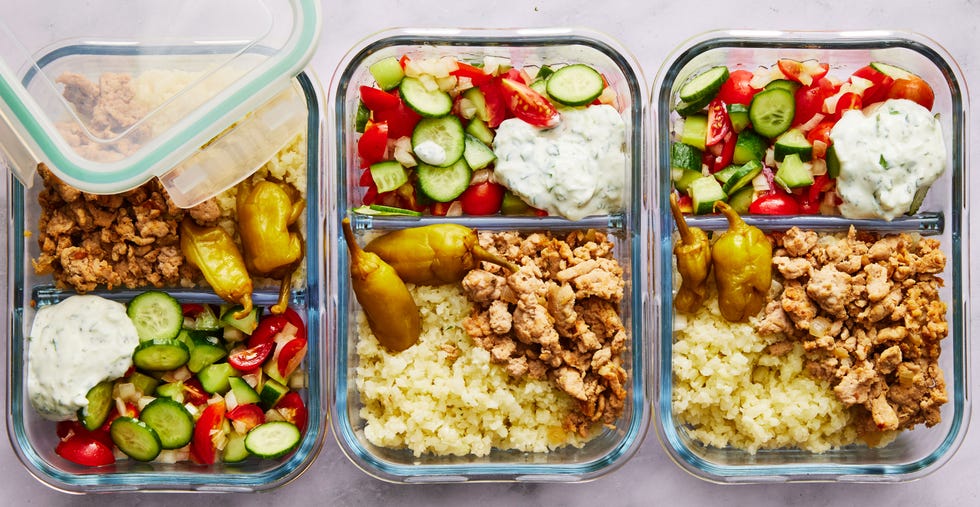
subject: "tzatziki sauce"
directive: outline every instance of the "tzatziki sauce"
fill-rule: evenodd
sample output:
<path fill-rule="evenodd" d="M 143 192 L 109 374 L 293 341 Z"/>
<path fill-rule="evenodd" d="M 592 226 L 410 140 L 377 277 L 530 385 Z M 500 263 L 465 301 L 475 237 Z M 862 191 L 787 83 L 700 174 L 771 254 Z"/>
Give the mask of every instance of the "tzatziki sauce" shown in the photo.
<path fill-rule="evenodd" d="M 123 304 L 93 295 L 74 295 L 58 303 L 40 308 L 36 313 L 28 340 L 28 393 L 32 404 L 39 414 L 46 419 L 58 421 L 75 419 L 77 409 L 87 406 L 86 392 L 100 382 L 122 377 L 132 364 L 132 355 L 139 342 L 138 333 Z"/>
<path fill-rule="evenodd" d="M 624 191 L 627 168 L 625 152 L 626 130 L 622 115 L 614 108 L 605 104 L 579 109 L 561 110 L 561 122 L 554 128 L 542 129 L 515 118 L 503 121 L 496 132 L 493 143 L 497 158 L 492 179 L 506 187 L 533 207 L 573 220 L 578 220 L 588 216 L 622 210 L 624 203 Z"/>
<path fill-rule="evenodd" d="M 946 151 L 940 124 L 929 110 L 911 100 L 901 99 L 890 99 L 873 108 L 847 111 L 831 130 L 830 139 L 840 165 L 840 171 L 837 180 L 837 191 L 842 200 L 839 207 L 842 215 L 849 218 L 882 218 L 889 221 L 909 212 L 917 192 L 926 190 L 943 173 L 946 163 Z"/>

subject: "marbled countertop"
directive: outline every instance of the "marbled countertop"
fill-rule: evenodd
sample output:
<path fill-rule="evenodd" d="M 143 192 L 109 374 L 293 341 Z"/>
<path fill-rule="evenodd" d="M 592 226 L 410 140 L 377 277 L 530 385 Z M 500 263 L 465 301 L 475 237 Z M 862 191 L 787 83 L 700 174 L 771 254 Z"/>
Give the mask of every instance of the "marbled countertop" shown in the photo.
<path fill-rule="evenodd" d="M 382 482 L 363 473 L 344 456 L 330 434 L 315 462 L 297 481 L 267 493 L 214 495 L 144 494 L 73 496 L 53 491 L 28 475 L 8 444 L 0 446 L 0 505 L 171 506 L 185 504 L 244 506 L 253 505 L 497 505 L 779 505 L 976 505 L 980 500 L 980 437 L 974 427 L 952 459 L 930 475 L 906 484 L 822 484 L 715 485 L 693 477 L 673 464 L 661 447 L 652 425 L 639 451 L 619 469 L 585 484 L 507 484 L 395 485 Z M 380 0 L 324 1 L 322 38 L 311 65 L 326 90 L 338 63 L 349 48 L 368 35 L 393 26 L 440 27 L 530 27 L 583 26 L 613 35 L 638 58 L 648 87 L 675 46 L 693 35 L 716 29 L 841 30 L 883 29 L 916 31 L 934 39 L 950 53 L 962 69 L 969 86 L 980 82 L 979 51 L 976 39 L 980 23 L 980 6 L 976 0 L 901 0 L 870 2 L 819 0 L 804 2 L 719 1 L 607 0 L 503 0 L 478 2 L 441 0 Z M 969 113 L 969 145 L 978 143 L 978 115 Z M 969 227 L 974 251 L 978 243 L 977 226 Z M 970 319 L 970 330 L 977 331 L 976 318 Z M 971 292 L 978 290 L 976 278 L 970 285 Z M 980 364 L 972 351 L 972 365 Z"/>

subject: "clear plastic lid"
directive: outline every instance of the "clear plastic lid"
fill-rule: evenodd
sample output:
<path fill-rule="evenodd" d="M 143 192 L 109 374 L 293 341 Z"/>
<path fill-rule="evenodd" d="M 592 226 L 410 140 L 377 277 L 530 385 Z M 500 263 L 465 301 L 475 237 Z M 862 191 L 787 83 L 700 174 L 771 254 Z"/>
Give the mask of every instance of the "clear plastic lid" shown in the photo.
<path fill-rule="evenodd" d="M 44 9 L 25 8 L 16 3 L 0 4 L 0 150 L 19 179 L 30 187 L 38 163 L 44 162 L 65 182 L 87 192 L 102 194 L 124 192 L 158 176 L 178 206 L 190 207 L 237 183 L 260 167 L 305 124 L 307 110 L 302 95 L 289 82 L 310 60 L 321 28 L 318 0 L 148 0 L 86 3 L 84 13 L 73 0 L 47 0 Z"/>

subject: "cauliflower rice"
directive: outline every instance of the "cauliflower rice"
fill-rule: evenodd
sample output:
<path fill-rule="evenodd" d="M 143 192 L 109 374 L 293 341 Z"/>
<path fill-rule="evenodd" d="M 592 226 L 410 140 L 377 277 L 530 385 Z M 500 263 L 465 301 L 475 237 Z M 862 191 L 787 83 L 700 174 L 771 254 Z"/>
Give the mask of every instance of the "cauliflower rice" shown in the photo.
<path fill-rule="evenodd" d="M 586 440 L 561 428 L 565 416 L 574 406 L 574 400 L 545 380 L 518 379 L 509 376 L 500 366 L 491 364 L 489 352 L 472 343 L 460 324 L 473 310 L 457 285 L 415 286 L 408 284 L 409 288 L 421 312 L 422 332 L 419 342 L 405 351 L 391 355 L 372 334 L 363 311 L 356 312 L 356 324 L 358 329 L 356 383 L 362 405 L 360 415 L 364 421 L 364 436 L 374 445 L 390 448 L 408 448 L 418 457 L 424 454 L 485 456 L 494 449 L 515 450 L 526 452 L 546 452 L 565 445 L 582 446 Z"/>
<path fill-rule="evenodd" d="M 672 405 L 678 424 L 686 426 L 688 435 L 704 444 L 720 448 L 731 446 L 754 454 L 758 449 L 797 448 L 813 452 L 822 452 L 854 443 L 858 437 L 848 410 L 836 397 L 829 383 L 811 377 L 803 371 L 803 347 L 797 342 L 791 352 L 779 357 L 766 353 L 767 346 L 780 340 L 778 336 L 760 337 L 751 323 L 732 323 L 723 318 L 718 308 L 716 292 L 712 282 L 708 298 L 703 307 L 694 315 L 675 314 L 672 360 L 673 382 Z"/>

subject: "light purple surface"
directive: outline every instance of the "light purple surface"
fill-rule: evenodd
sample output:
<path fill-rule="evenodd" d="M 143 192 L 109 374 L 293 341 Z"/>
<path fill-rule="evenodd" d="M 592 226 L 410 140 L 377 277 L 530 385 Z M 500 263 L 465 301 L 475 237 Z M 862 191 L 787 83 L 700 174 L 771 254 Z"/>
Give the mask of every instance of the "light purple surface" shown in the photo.
<path fill-rule="evenodd" d="M 331 434 L 311 468 L 296 481 L 272 492 L 249 495 L 122 494 L 82 497 L 55 492 L 32 478 L 20 464 L 8 443 L 0 447 L 0 505 L 138 505 L 142 506 L 194 504 L 241 506 L 256 505 L 495 505 L 781 505 L 976 505 L 980 500 L 980 437 L 974 427 L 954 457 L 940 469 L 917 481 L 900 484 L 791 484 L 719 486 L 692 477 L 673 464 L 662 449 L 652 426 L 640 450 L 625 466 L 591 483 L 568 485 L 488 484 L 436 485 L 392 485 L 373 479 L 356 468 L 340 451 Z M 505 0 L 474 2 L 438 0 L 324 1 L 322 41 L 311 65 L 326 90 L 341 56 L 359 40 L 372 33 L 394 26 L 534 27 L 583 26 L 611 34 L 637 57 L 649 87 L 668 54 L 682 41 L 698 33 L 716 29 L 843 30 L 887 29 L 917 31 L 935 40 L 949 51 L 962 69 L 969 86 L 980 82 L 976 39 L 980 23 L 980 6 L 975 0 L 866 2 L 817 0 L 805 3 L 707 0 L 699 2 L 648 0 Z M 980 138 L 977 114 L 969 113 L 969 145 L 977 146 Z M 976 226 L 970 226 L 971 250 L 977 251 L 979 236 Z M 22 2 L 32 10 L 43 9 L 43 2 Z M 971 293 L 980 294 L 975 277 L 970 284 Z M 969 321 L 971 334 L 978 329 L 975 316 Z M 971 364 L 980 365 L 976 352 L 971 352 Z M 0 255 L 0 267 L 5 271 L 6 255 Z M 0 210 L 8 207 L 4 197 Z"/>

